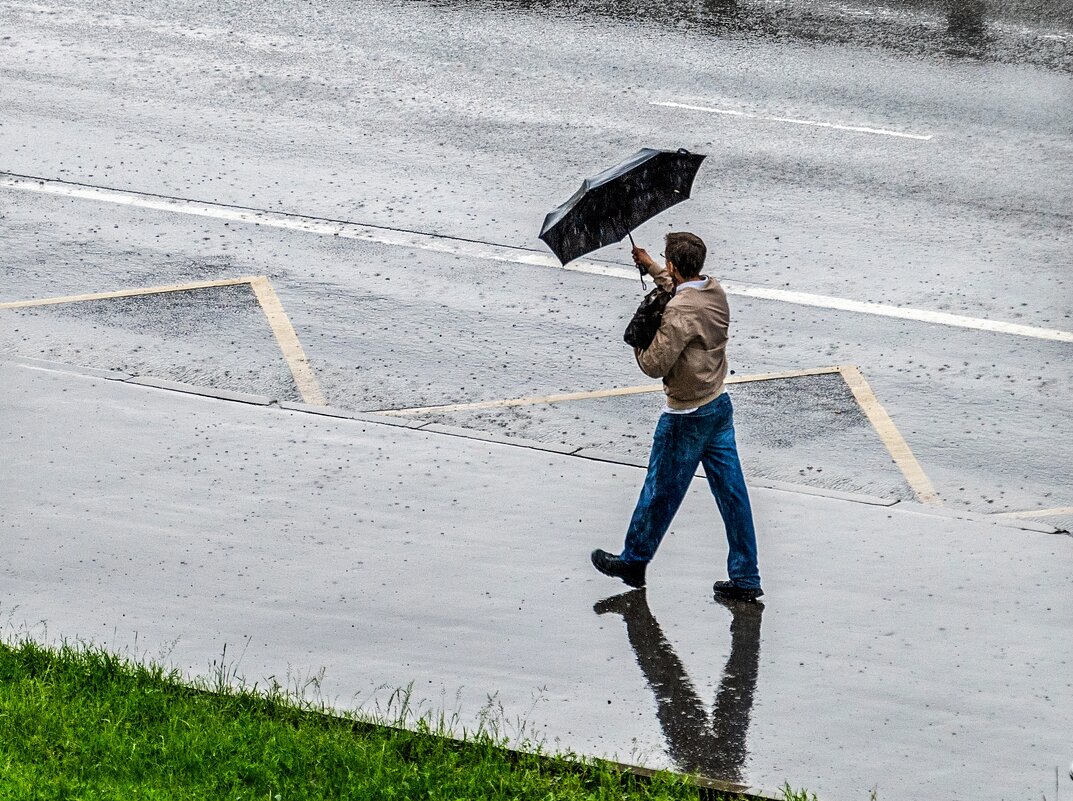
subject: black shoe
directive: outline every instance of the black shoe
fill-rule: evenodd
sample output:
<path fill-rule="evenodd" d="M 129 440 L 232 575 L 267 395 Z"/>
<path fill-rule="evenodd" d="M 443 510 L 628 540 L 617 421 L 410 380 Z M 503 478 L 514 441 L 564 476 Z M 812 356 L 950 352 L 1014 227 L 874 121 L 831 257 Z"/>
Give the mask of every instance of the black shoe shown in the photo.
<path fill-rule="evenodd" d="M 625 562 L 618 556 L 596 548 L 591 555 L 591 559 L 594 566 L 599 572 L 609 576 L 618 578 L 631 587 L 639 588 L 645 586 L 645 578 L 646 562 Z"/>
<path fill-rule="evenodd" d="M 717 581 L 713 586 L 713 592 L 717 598 L 722 599 L 736 601 L 754 601 L 765 594 L 761 588 L 746 588 L 737 586 L 731 581 Z"/>

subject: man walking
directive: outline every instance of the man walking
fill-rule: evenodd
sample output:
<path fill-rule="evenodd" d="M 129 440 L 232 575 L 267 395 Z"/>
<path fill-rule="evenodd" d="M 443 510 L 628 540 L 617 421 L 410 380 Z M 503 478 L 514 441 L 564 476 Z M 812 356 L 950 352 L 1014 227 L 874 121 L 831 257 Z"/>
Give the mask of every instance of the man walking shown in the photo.
<path fill-rule="evenodd" d="M 754 600 L 762 595 L 751 507 L 736 447 L 731 401 L 724 388 L 727 365 L 725 354 L 730 317 L 726 293 L 715 279 L 701 274 L 706 254 L 704 242 L 693 233 L 679 232 L 666 234 L 663 269 L 641 248 L 632 250 L 635 263 L 646 270 L 661 287 L 676 294 L 667 304 L 656 336 L 646 349 L 635 348 L 636 361 L 645 374 L 663 379 L 666 403 L 655 432 L 646 479 L 627 531 L 624 548 L 618 556 L 597 548 L 591 558 L 596 569 L 633 587 L 644 587 L 646 570 L 686 493 L 698 465 L 702 464 L 726 529 L 729 550 L 727 563 L 729 580 L 714 583 L 715 595 L 730 600 Z"/>

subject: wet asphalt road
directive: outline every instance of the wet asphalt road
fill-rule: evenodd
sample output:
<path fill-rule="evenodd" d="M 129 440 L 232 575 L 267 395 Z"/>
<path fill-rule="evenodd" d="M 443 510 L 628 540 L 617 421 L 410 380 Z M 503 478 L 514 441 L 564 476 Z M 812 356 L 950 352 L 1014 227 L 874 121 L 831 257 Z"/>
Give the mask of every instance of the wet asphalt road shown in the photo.
<path fill-rule="evenodd" d="M 93 9 L 0 1 L 0 172 L 331 218 L 535 249 L 542 216 L 589 175 L 643 146 L 684 147 L 709 154 L 692 199 L 639 230 L 637 239 L 657 252 L 663 230 L 693 228 L 710 243 L 713 273 L 725 280 L 1072 331 L 1073 85 L 1068 14 L 1059 6 L 1045 19 L 987 18 L 982 35 L 953 37 L 944 7 L 738 5 L 730 16 L 698 4 L 628 6 L 621 15 L 537 3 L 422 3 L 96 4 Z M 330 404 L 368 410 L 489 400 L 645 384 L 619 337 L 641 287 L 619 279 L 252 226 L 227 221 L 0 188 L 0 302 L 250 275 L 269 275 Z M 1073 508 L 1071 344 L 738 297 L 730 359 L 739 375 L 856 363 L 948 506 L 986 512 Z M 0 352 L 120 369 L 296 399 L 298 390 L 250 293 L 231 287 L 168 298 L 0 311 Z M 741 445 L 750 475 L 910 499 L 913 491 L 842 388 L 811 379 L 776 387 L 738 386 Z M 451 422 L 643 456 L 660 401 L 650 394 L 626 400 L 459 414 Z M 596 256 L 623 264 L 626 249 L 610 248 Z M 677 103 L 751 115 L 706 112 L 654 103 Z M 867 134 L 801 122 L 881 129 Z"/>

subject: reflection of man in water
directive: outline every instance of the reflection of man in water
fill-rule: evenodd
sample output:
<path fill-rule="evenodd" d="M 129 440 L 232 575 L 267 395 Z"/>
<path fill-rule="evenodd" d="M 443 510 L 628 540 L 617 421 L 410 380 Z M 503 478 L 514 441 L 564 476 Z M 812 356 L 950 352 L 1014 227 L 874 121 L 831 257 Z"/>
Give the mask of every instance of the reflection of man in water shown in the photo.
<path fill-rule="evenodd" d="M 764 607 L 762 603 L 716 601 L 731 611 L 731 648 L 711 714 L 696 693 L 682 665 L 647 605 L 646 591 L 642 588 L 600 601 L 593 608 L 597 614 L 615 613 L 622 616 L 627 628 L 627 635 L 641 669 L 657 700 L 657 713 L 670 755 L 680 770 L 743 786 L 744 764 L 747 755 L 746 738 L 758 673 L 761 619 Z"/>

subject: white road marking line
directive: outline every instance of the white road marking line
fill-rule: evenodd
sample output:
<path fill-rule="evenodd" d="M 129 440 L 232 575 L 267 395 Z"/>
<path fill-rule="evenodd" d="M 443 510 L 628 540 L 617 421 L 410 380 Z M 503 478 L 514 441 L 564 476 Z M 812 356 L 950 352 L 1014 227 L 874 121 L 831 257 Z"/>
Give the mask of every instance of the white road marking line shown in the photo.
<path fill-rule="evenodd" d="M 41 193 L 227 220 L 351 239 L 389 246 L 406 247 L 462 257 L 566 270 L 638 281 L 636 268 L 578 259 L 564 266 L 551 254 L 520 248 L 423 233 L 411 232 L 341 221 L 195 201 L 18 176 L 0 173 L 0 188 Z M 725 280 L 723 285 L 728 294 L 808 306 L 1061 342 L 1073 342 L 1073 332 L 928 310 L 851 300 L 837 297 L 786 290 Z"/>
<path fill-rule="evenodd" d="M 356 223 L 200 201 L 195 201 L 149 194 L 5 174 L 0 171 L 0 187 L 60 196 L 106 202 L 122 205 L 212 218 L 358 240 L 372 243 L 413 248 L 453 255 L 537 266 L 560 267 L 559 261 L 552 255 L 536 251 L 437 235 L 364 225 Z M 614 267 L 608 269 L 593 263 L 590 270 L 580 265 L 578 271 L 638 277 L 636 272 Z"/>
<path fill-rule="evenodd" d="M 914 134 L 886 129 L 863 126 L 845 125 L 833 123 L 795 118 L 757 114 L 736 110 L 666 101 L 651 101 L 651 105 L 697 111 L 722 115 L 816 127 L 826 128 L 845 131 L 889 136 L 924 141 L 932 140 L 933 135 Z"/>
<path fill-rule="evenodd" d="M 1073 332 L 1055 329 L 1049 329 L 1015 323 L 966 316 L 943 312 L 852 300 L 831 296 L 812 294 L 725 281 L 723 285 L 728 294 L 850 312 L 889 317 L 921 322 L 1062 342 L 1073 342 Z"/>

